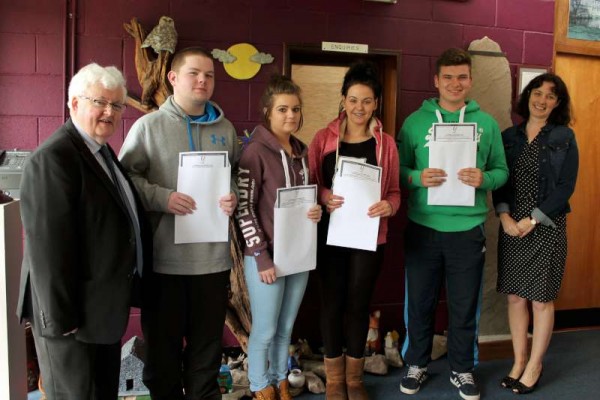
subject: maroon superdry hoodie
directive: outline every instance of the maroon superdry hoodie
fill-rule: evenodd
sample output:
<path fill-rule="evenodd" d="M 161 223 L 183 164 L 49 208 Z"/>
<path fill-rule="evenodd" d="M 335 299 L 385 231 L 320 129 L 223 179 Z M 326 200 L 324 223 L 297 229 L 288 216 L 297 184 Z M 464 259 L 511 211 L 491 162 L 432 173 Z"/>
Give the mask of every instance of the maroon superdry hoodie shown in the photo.
<path fill-rule="evenodd" d="M 275 266 L 272 259 L 274 224 L 274 209 L 277 193 L 277 189 L 286 187 L 285 168 L 289 171 L 289 185 L 294 186 L 308 184 L 308 172 L 307 147 L 293 135 L 290 139 L 293 154 L 292 158 L 285 152 L 275 136 L 264 125 L 259 125 L 254 130 L 248 143 L 242 153 L 239 164 L 238 181 L 239 197 L 238 210 L 236 215 L 245 243 L 244 255 L 255 256 L 259 271 L 263 271 Z"/>

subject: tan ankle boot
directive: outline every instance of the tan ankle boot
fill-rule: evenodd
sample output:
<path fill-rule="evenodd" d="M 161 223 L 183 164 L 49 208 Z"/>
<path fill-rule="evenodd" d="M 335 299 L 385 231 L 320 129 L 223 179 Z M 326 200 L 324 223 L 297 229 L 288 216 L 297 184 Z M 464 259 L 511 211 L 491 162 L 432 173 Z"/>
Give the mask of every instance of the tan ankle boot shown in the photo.
<path fill-rule="evenodd" d="M 346 390 L 346 383 L 345 360 L 344 355 L 334 358 L 325 358 L 326 386 L 326 400 L 347 400 L 348 398 Z"/>
<path fill-rule="evenodd" d="M 277 391 L 279 400 L 292 400 L 292 396 L 289 391 L 289 381 L 286 379 L 279 382 Z"/>
<path fill-rule="evenodd" d="M 259 391 L 254 393 L 254 397 L 258 400 L 277 400 L 277 394 L 275 388 L 272 386 L 267 386 L 267 387 Z"/>
<path fill-rule="evenodd" d="M 346 380 L 348 399 L 351 400 L 369 400 L 369 398 L 363 383 L 364 368 L 365 358 L 355 358 L 346 356 Z"/>

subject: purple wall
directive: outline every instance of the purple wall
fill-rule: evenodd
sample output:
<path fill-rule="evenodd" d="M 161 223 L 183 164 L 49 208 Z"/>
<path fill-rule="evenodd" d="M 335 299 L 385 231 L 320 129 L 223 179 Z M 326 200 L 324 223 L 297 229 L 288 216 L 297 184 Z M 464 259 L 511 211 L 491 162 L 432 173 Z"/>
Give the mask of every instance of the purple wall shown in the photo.
<path fill-rule="evenodd" d="M 259 119 L 256 111 L 258 98 L 272 68 L 282 69 L 283 43 L 316 43 L 330 41 L 365 43 L 374 48 L 399 50 L 403 53 L 400 100 L 402 120 L 419 106 L 423 99 L 435 94 L 432 79 L 434 59 L 446 48 L 453 46 L 466 48 L 471 41 L 486 35 L 499 43 L 512 66 L 526 64 L 551 66 L 553 53 L 554 0 L 399 0 L 396 5 L 355 0 L 112 0 L 74 0 L 76 31 L 75 68 L 93 61 L 103 64 L 113 64 L 123 69 L 128 80 L 130 93 L 140 95 L 134 65 L 134 43 L 121 25 L 136 16 L 149 31 L 163 14 L 174 18 L 179 36 L 179 46 L 200 45 L 208 49 L 226 49 L 237 42 L 250 42 L 261 51 L 271 53 L 275 58 L 275 64 L 264 66 L 256 77 L 248 81 L 236 81 L 226 74 L 221 64 L 217 63 L 217 85 L 215 98 L 238 129 L 251 129 Z M 0 148 L 34 149 L 61 124 L 65 101 L 65 80 L 63 71 L 70 62 L 64 52 L 68 22 L 66 0 L 22 0 L 12 2 L 2 1 L 0 5 L 0 87 Z M 382 325 L 385 329 L 402 327 L 403 278 L 401 246 L 388 246 L 387 260 L 375 298 L 375 307 L 383 309 Z M 319 337 L 314 330 L 316 288 L 311 285 L 297 326 L 302 336 Z M 118 150 L 128 129 L 140 113 L 130 108 L 125 114 L 122 131 L 110 141 Z M 401 218 L 396 218 L 390 240 L 394 243 L 401 243 Z"/>

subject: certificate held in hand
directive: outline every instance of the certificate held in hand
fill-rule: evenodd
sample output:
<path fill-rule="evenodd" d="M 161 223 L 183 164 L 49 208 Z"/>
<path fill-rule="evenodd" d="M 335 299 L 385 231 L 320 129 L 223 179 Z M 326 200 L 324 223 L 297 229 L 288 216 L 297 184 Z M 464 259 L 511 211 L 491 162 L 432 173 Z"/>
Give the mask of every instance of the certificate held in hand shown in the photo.
<path fill-rule="evenodd" d="M 376 251 L 380 217 L 372 218 L 368 216 L 368 208 L 379 201 L 381 196 L 381 183 L 382 168 L 372 165 L 349 160 L 340 160 L 340 165 L 336 174 L 333 192 L 345 198 L 343 206 L 335 210 L 331 215 L 328 230 L 327 244 L 330 245 L 374 251 Z"/>
<path fill-rule="evenodd" d="M 228 242 L 228 235 L 229 217 L 219 208 L 219 199 L 230 192 L 231 168 L 228 157 L 228 152 L 223 152 L 184 152 L 179 154 L 179 163 L 177 191 L 191 196 L 196 202 L 196 210 L 191 214 L 181 216 L 175 214 L 175 244 L 211 242 Z"/>
<path fill-rule="evenodd" d="M 274 213 L 273 261 L 275 265 L 277 277 L 289 275 L 316 269 L 317 230 L 317 224 L 307 217 L 307 212 L 317 203 L 317 185 L 303 185 L 289 188 L 278 189 Z"/>
<path fill-rule="evenodd" d="M 477 130 L 477 123 L 440 123 L 433 125 L 433 136 L 429 143 L 429 168 L 436 168 L 443 169 L 447 175 L 446 180 L 442 185 L 428 188 L 428 205 L 463 206 L 473 206 L 475 202 L 475 188 L 462 182 L 458 178 L 458 171 L 464 168 L 476 168 L 477 140 L 476 134 Z"/>

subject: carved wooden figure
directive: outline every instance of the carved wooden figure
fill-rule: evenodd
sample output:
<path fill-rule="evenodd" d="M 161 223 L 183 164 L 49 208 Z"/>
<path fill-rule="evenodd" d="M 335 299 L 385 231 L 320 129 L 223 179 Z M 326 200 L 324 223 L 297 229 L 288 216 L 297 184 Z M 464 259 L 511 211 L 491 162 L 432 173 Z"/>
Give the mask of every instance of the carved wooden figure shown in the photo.
<path fill-rule="evenodd" d="M 163 16 L 157 28 L 161 27 L 161 22 L 164 27 L 169 25 L 164 22 L 163 18 L 167 18 L 171 21 L 172 31 L 167 39 L 163 39 L 163 41 L 159 46 L 158 34 L 153 35 L 154 38 L 144 45 L 147 36 L 145 30 L 139 23 L 136 18 L 132 18 L 131 23 L 124 23 L 124 28 L 135 40 L 135 63 L 138 80 L 142 88 L 141 100 L 138 100 L 130 96 L 127 103 L 144 112 L 148 112 L 153 110 L 160 106 L 172 92 L 167 76 L 171 51 L 176 46 L 172 43 L 178 39 L 171 19 Z M 155 54 L 154 47 L 160 50 Z"/>

